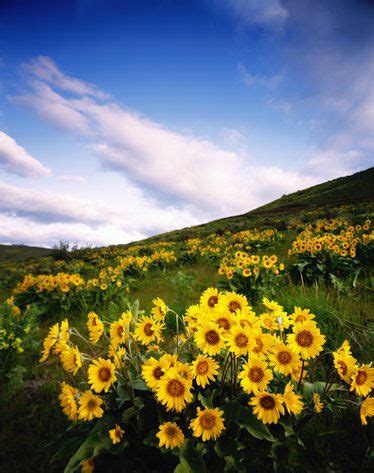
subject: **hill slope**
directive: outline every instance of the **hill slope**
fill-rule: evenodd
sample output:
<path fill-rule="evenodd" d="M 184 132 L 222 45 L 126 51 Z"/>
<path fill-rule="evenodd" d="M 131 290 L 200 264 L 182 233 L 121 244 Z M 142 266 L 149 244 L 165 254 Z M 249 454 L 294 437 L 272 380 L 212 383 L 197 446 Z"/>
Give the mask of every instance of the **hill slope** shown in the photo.
<path fill-rule="evenodd" d="M 308 211 L 319 211 L 322 216 L 328 216 L 330 209 L 344 205 L 360 206 L 367 204 L 374 207 L 374 166 L 368 169 L 349 176 L 338 178 L 282 197 L 272 202 L 244 214 L 220 219 L 204 224 L 170 232 L 151 237 L 146 241 L 175 240 L 192 237 L 197 237 L 212 233 L 220 233 L 227 230 L 236 231 L 262 225 L 274 225 L 274 221 L 279 220 L 286 222 L 289 218 L 293 218 Z"/>

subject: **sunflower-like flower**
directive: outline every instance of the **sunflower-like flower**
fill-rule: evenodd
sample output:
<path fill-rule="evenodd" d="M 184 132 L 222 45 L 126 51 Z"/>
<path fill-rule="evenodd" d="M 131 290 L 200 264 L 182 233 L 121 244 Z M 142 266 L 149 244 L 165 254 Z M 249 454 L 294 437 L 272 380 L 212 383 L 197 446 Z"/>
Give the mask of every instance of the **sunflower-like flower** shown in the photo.
<path fill-rule="evenodd" d="M 355 391 L 357 395 L 362 396 L 367 396 L 371 392 L 374 387 L 374 367 L 372 367 L 370 362 L 370 364 L 363 364 L 357 368 L 357 371 L 353 374 L 351 384 L 350 390 Z"/>
<path fill-rule="evenodd" d="M 307 359 L 316 357 L 322 350 L 326 339 L 321 333 L 313 321 L 308 321 L 294 325 L 292 334 L 288 334 L 287 339 L 289 346 L 295 351 L 301 355 L 302 359 L 307 360 Z"/>
<path fill-rule="evenodd" d="M 223 412 L 217 408 L 213 409 L 207 409 L 201 410 L 198 406 L 197 411 L 197 417 L 190 422 L 190 428 L 192 429 L 194 437 L 201 437 L 203 442 L 212 439 L 216 440 L 225 429 L 223 416 Z"/>
<path fill-rule="evenodd" d="M 180 446 L 184 441 L 184 435 L 182 431 L 179 427 L 175 422 L 167 422 L 160 425 L 158 433 L 156 435 L 159 440 L 159 448 L 164 447 L 167 449 L 173 449 Z"/>
<path fill-rule="evenodd" d="M 154 298 L 152 302 L 154 306 L 151 311 L 154 317 L 157 321 L 163 321 L 166 314 L 168 310 L 168 308 L 165 302 L 160 298 Z"/>
<path fill-rule="evenodd" d="M 88 315 L 87 325 L 89 333 L 89 338 L 91 342 L 91 343 L 95 344 L 99 341 L 101 337 L 104 332 L 104 325 L 102 321 L 101 321 L 96 313 L 91 311 Z"/>
<path fill-rule="evenodd" d="M 259 329 L 255 328 L 252 333 L 252 338 L 254 342 L 254 347 L 250 350 L 255 354 L 261 356 L 266 356 L 271 350 L 274 344 L 276 339 L 273 335 L 268 333 L 264 333 Z"/>
<path fill-rule="evenodd" d="M 41 363 L 45 362 L 49 357 L 52 349 L 58 340 L 59 332 L 59 324 L 57 323 L 50 327 L 48 334 L 45 338 L 43 342 L 43 345 L 42 356 L 40 360 Z"/>
<path fill-rule="evenodd" d="M 98 396 L 94 394 L 89 389 L 79 397 L 78 402 L 79 406 L 78 413 L 79 419 L 90 421 L 94 418 L 101 418 L 104 412 L 101 406 L 103 404 L 103 400 Z"/>
<path fill-rule="evenodd" d="M 137 324 L 135 330 L 134 335 L 136 339 L 140 341 L 144 345 L 148 345 L 156 341 L 157 342 L 161 341 L 162 337 L 161 333 L 163 328 L 163 324 L 157 321 L 151 317 L 143 317 Z"/>
<path fill-rule="evenodd" d="M 238 294 L 234 292 L 225 292 L 221 297 L 217 308 L 223 312 L 229 312 L 235 314 L 239 309 L 239 311 L 249 307 L 247 299 L 244 295 Z"/>
<path fill-rule="evenodd" d="M 193 378 L 193 375 L 192 370 L 189 364 L 187 363 L 183 363 L 179 361 L 175 364 L 175 368 L 178 374 L 186 380 L 192 382 Z"/>
<path fill-rule="evenodd" d="M 224 312 L 218 309 L 216 311 L 211 314 L 210 320 L 214 322 L 218 327 L 222 329 L 224 333 L 229 333 L 229 332 L 236 322 L 235 321 L 234 315 L 230 312 L 226 311 L 227 312 Z"/>
<path fill-rule="evenodd" d="M 367 417 L 371 417 L 374 416 L 374 398 L 372 397 L 368 397 L 361 403 L 360 408 L 360 416 L 362 425 L 367 425 Z"/>
<path fill-rule="evenodd" d="M 217 288 L 210 287 L 203 292 L 200 298 L 200 306 L 204 311 L 209 313 L 214 311 L 217 307 L 218 302 L 219 304 L 220 298 L 220 294 Z"/>
<path fill-rule="evenodd" d="M 279 420 L 280 414 L 284 414 L 283 400 L 283 396 L 280 394 L 274 394 L 267 392 L 263 392 L 254 396 L 250 399 L 249 404 L 253 406 L 253 411 L 256 416 L 260 420 L 265 424 L 269 424 L 273 423 L 276 424 Z"/>
<path fill-rule="evenodd" d="M 100 357 L 92 362 L 88 369 L 88 380 L 92 388 L 95 392 L 99 393 L 103 391 L 107 392 L 111 386 L 116 380 L 115 370 L 115 366 L 111 360 Z"/>
<path fill-rule="evenodd" d="M 78 389 L 71 386 L 64 382 L 61 382 L 61 392 L 59 396 L 60 401 L 63 412 L 67 415 L 69 419 L 73 421 L 77 420 L 78 416 L 78 405 L 77 401 L 79 393 Z"/>
<path fill-rule="evenodd" d="M 60 354 L 67 346 L 67 344 L 70 338 L 70 332 L 69 323 L 67 319 L 66 319 L 61 322 L 57 341 L 55 345 L 53 350 L 55 354 Z"/>
<path fill-rule="evenodd" d="M 296 393 L 295 394 L 294 388 L 291 382 L 287 382 L 289 383 L 285 386 L 285 389 L 283 395 L 284 403 L 286 408 L 289 413 L 292 413 L 296 415 L 300 414 L 303 409 L 304 405 L 302 401 L 301 402 L 302 396 Z"/>
<path fill-rule="evenodd" d="M 179 375 L 176 368 L 170 368 L 164 376 L 160 380 L 157 390 L 157 400 L 165 406 L 168 411 L 173 409 L 178 412 L 182 411 L 186 405 L 188 403 L 192 401 L 193 396 L 191 392 L 192 382 Z"/>
<path fill-rule="evenodd" d="M 123 437 L 124 432 L 119 425 L 116 424 L 114 428 L 109 430 L 109 432 L 108 432 L 113 444 L 115 444 L 120 443 Z"/>
<path fill-rule="evenodd" d="M 311 320 L 315 318 L 315 315 L 311 313 L 309 309 L 303 309 L 299 307 L 295 306 L 294 308 L 294 312 L 289 316 L 293 324 L 302 323 L 308 320 Z"/>
<path fill-rule="evenodd" d="M 249 351 L 253 348 L 255 343 L 253 338 L 251 329 L 248 327 L 243 327 L 240 325 L 236 325 L 227 336 L 227 344 L 230 352 L 234 353 L 238 357 L 243 355 L 247 355 Z"/>
<path fill-rule="evenodd" d="M 319 394 L 317 393 L 313 393 L 313 407 L 315 412 L 317 413 L 321 413 L 324 407 L 324 403 L 321 400 L 321 398 Z"/>
<path fill-rule="evenodd" d="M 126 356 L 127 352 L 126 348 L 123 346 L 115 346 L 111 344 L 108 349 L 108 354 L 109 358 L 111 358 L 114 363 L 116 368 L 118 369 L 123 367 L 122 360 L 123 362 L 123 357 Z"/>
<path fill-rule="evenodd" d="M 241 380 L 240 383 L 244 391 L 249 394 L 253 392 L 255 394 L 259 392 L 264 391 L 267 387 L 269 383 L 273 378 L 272 371 L 268 367 L 266 362 L 264 358 L 256 355 L 251 355 L 247 363 L 243 364 L 243 370 L 239 374 L 238 378 Z"/>
<path fill-rule="evenodd" d="M 212 358 L 207 356 L 202 355 L 198 355 L 198 357 L 192 363 L 192 372 L 197 384 L 203 388 L 212 381 L 214 380 L 218 373 L 219 364 Z"/>
<path fill-rule="evenodd" d="M 279 329 L 279 324 L 278 324 L 276 315 L 272 312 L 266 312 L 259 315 L 259 324 L 261 328 L 271 331 L 274 331 Z"/>
<path fill-rule="evenodd" d="M 254 328 L 259 327 L 259 317 L 256 316 L 255 312 L 248 307 L 241 310 L 236 311 L 236 320 L 237 324 L 244 328 L 245 327 Z"/>
<path fill-rule="evenodd" d="M 156 390 L 159 384 L 160 380 L 170 366 L 170 363 L 164 359 L 157 360 L 153 357 L 150 357 L 142 366 L 142 376 L 147 385 L 151 389 Z"/>
<path fill-rule="evenodd" d="M 127 337 L 127 333 L 131 320 L 131 312 L 124 312 L 118 320 L 111 323 L 109 332 L 111 341 L 114 346 L 125 343 Z M 127 315 L 130 314 L 130 317 Z"/>
<path fill-rule="evenodd" d="M 276 344 L 272 352 L 269 356 L 269 365 L 273 366 L 274 370 L 284 375 L 290 375 L 300 364 L 300 359 L 299 355 L 292 347 L 285 344 L 281 342 Z"/>
<path fill-rule="evenodd" d="M 79 350 L 77 346 L 72 346 L 66 345 L 65 349 L 61 352 L 60 357 L 63 367 L 67 372 L 71 372 L 74 376 L 76 374 L 80 367 L 82 367 L 82 357 Z"/>
<path fill-rule="evenodd" d="M 338 349 L 336 352 L 333 352 L 333 362 L 336 369 L 341 379 L 349 383 L 353 375 L 357 369 L 356 364 L 357 360 L 349 353 L 345 350 Z"/>
<path fill-rule="evenodd" d="M 219 328 L 215 323 L 211 322 L 205 322 L 200 325 L 198 329 L 195 333 L 195 340 L 196 344 L 201 351 L 205 354 L 213 356 L 221 352 L 225 344 L 224 338 L 224 334 L 223 329 Z"/>

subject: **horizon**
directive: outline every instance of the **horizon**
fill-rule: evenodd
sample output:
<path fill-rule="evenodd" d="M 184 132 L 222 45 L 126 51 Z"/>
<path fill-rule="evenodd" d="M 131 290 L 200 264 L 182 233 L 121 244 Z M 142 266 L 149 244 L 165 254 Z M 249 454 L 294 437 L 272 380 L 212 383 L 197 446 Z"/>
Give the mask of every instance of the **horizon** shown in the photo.
<path fill-rule="evenodd" d="M 336 1 L 281 0 L 125 1 L 63 1 L 56 5 L 41 0 L 28 2 L 2 2 L 0 9 L 0 112 L 0 244 L 51 247 L 61 241 L 79 242 L 83 247 L 130 243 L 155 235 L 247 212 L 290 193 L 373 167 L 374 85 L 371 79 L 374 68 L 374 5 L 367 1 Z"/>

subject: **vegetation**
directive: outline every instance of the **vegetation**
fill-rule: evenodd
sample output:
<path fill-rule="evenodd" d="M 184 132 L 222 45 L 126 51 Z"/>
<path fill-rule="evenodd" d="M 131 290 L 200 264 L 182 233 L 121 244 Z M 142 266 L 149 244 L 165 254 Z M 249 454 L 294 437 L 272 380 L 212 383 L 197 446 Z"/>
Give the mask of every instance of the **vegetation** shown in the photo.
<path fill-rule="evenodd" d="M 372 471 L 369 425 L 374 409 L 371 394 L 373 386 L 373 309 L 371 264 L 373 259 L 372 196 L 368 181 L 374 176 L 371 170 L 292 194 L 248 214 L 148 239 L 134 244 L 88 249 L 67 248 L 66 244 L 30 259 L 18 247 L 15 259 L 3 258 L 0 264 L 0 430 L 2 471 L 25 471 L 19 451 L 26 457 L 28 471 L 138 471 L 202 472 L 207 471 Z"/>

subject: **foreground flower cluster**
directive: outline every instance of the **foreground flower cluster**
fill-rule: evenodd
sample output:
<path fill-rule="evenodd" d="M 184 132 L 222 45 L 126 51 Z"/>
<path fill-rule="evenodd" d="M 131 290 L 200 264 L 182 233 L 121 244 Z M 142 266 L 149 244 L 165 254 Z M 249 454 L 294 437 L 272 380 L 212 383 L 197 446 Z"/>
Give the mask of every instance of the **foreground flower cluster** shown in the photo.
<path fill-rule="evenodd" d="M 98 421 L 95 436 L 100 425 L 103 433 L 100 448 L 115 454 L 131 445 L 135 434 L 148 444 L 158 445 L 162 452 L 179 448 L 181 454 L 183 445 L 191 438 L 213 452 L 215 443 L 230 428 L 230 435 L 239 435 L 241 429 L 246 429 L 246 421 L 264 439 L 275 441 L 274 435 L 268 427 L 283 421 L 300 426 L 314 415 L 323 412 L 326 406 L 335 402 L 343 406 L 346 401 L 360 406 L 361 421 L 365 425 L 369 416 L 374 416 L 374 400 L 370 395 L 374 385 L 374 368 L 369 364 L 360 364 L 353 356 L 347 340 L 331 354 L 331 369 L 328 374 L 317 368 L 326 340 L 317 325 L 318 317 L 307 309 L 297 307 L 289 314 L 277 302 L 263 298 L 261 313 L 255 313 L 246 297 L 234 292 L 221 292 L 215 288 L 209 288 L 202 295 L 198 304 L 189 307 L 184 317 L 180 317 L 160 299 L 155 299 L 150 315 L 141 314 L 135 307 L 121 314 L 117 320 L 105 320 L 92 311 L 87 316 L 87 332 L 80 331 L 70 326 L 67 320 L 54 324 L 45 339 L 41 361 L 45 362 L 52 356 L 58 357 L 70 380 L 61 384 L 60 402 L 64 412 L 70 420 L 79 423 Z M 91 469 L 94 462 L 86 452 L 87 458 L 78 457 L 80 462 L 90 460 Z M 149 409 L 147 419 L 142 419 L 144 405 Z M 153 430 L 153 440 L 148 437 Z"/>

